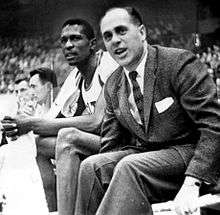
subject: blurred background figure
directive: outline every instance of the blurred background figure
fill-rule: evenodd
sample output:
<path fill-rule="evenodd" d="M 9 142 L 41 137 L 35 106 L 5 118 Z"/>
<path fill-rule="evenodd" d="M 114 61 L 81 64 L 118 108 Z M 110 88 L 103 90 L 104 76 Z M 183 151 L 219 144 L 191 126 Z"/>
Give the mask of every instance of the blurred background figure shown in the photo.
<path fill-rule="evenodd" d="M 18 74 L 15 79 L 14 93 L 16 98 L 17 104 L 17 111 L 12 113 L 14 114 L 13 115 L 19 114 L 23 113 L 23 111 L 25 104 L 25 100 L 28 96 L 29 83 L 28 76 L 23 73 L 19 74 Z"/>
<path fill-rule="evenodd" d="M 37 152 L 36 153 L 35 137 L 32 132 L 26 134 L 19 137 L 14 141 L 7 139 L 8 144 L 0 147 L 0 196 L 5 195 L 6 197 L 5 214 L 33 214 L 41 214 L 46 215 L 49 213 L 39 170 L 35 159 Z M 55 72 L 48 68 L 40 67 L 30 72 L 29 88 L 27 78 L 22 75 L 16 78 L 15 94 L 17 98 L 18 108 L 17 114 L 22 117 L 29 116 L 41 116 L 47 112 L 53 99 L 53 88 L 57 86 L 57 81 Z M 4 137 L 3 141 L 7 141 Z M 32 198 L 29 198 L 31 194 Z"/>
<path fill-rule="evenodd" d="M 29 88 L 31 98 L 32 98 L 36 101 L 37 101 L 36 111 L 34 115 L 41 116 L 46 113 L 49 109 L 53 101 L 53 97 L 54 91 L 53 89 L 57 87 L 57 80 L 56 75 L 54 71 L 48 68 L 42 67 L 39 68 L 34 70 L 30 72 L 30 79 L 29 84 L 30 90 Z"/>

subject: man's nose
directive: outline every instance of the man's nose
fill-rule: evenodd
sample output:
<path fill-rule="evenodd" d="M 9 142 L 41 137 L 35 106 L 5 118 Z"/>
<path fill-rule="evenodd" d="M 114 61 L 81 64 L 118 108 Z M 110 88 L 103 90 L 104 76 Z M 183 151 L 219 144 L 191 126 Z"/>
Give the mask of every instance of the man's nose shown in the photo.
<path fill-rule="evenodd" d="M 121 39 L 117 34 L 113 34 L 112 37 L 112 42 L 115 43 L 120 43 Z"/>
<path fill-rule="evenodd" d="M 68 39 L 65 45 L 66 48 L 69 48 L 74 46 L 70 39 Z"/>

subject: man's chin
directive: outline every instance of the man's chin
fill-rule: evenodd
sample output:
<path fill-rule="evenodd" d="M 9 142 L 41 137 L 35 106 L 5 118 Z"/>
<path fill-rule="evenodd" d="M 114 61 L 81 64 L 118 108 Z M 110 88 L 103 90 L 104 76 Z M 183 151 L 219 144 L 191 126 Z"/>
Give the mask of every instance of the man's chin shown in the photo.
<path fill-rule="evenodd" d="M 71 66 L 76 66 L 77 62 L 73 61 L 68 61 L 68 64 Z"/>
<path fill-rule="evenodd" d="M 129 63 L 130 62 L 126 59 L 115 59 L 118 64 L 123 67 L 126 67 Z"/>

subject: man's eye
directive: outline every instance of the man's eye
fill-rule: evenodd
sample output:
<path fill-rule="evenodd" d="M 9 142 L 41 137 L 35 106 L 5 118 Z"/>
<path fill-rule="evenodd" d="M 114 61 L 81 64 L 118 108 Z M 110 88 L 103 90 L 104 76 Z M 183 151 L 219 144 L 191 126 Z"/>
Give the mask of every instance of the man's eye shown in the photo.
<path fill-rule="evenodd" d="M 112 37 L 112 34 L 108 33 L 106 33 L 106 35 L 105 33 L 103 37 L 105 41 L 110 41 Z"/>
<path fill-rule="evenodd" d="M 121 35 L 127 34 L 125 33 L 127 32 L 125 28 L 120 28 L 119 30 L 118 28 L 118 33 Z"/>
<path fill-rule="evenodd" d="M 61 44 L 65 44 L 68 40 L 68 38 L 66 37 L 61 37 L 60 40 Z"/>
<path fill-rule="evenodd" d="M 72 35 L 69 37 L 70 41 L 78 41 L 82 39 L 82 37 L 78 35 Z"/>

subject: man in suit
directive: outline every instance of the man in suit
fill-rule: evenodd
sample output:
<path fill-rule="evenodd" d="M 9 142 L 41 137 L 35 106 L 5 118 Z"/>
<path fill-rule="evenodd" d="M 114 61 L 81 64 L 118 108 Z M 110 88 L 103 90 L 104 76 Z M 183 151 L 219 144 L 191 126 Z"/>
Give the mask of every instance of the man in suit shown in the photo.
<path fill-rule="evenodd" d="M 204 185 L 213 187 L 218 181 L 220 170 L 219 166 L 220 158 L 220 107 L 217 100 L 216 86 L 199 60 L 190 51 L 149 45 L 146 41 L 146 31 L 140 15 L 134 8 L 128 7 L 124 8 L 113 8 L 106 12 L 100 23 L 100 28 L 106 48 L 114 59 L 121 65 L 110 77 L 105 86 L 106 111 L 102 128 L 101 154 L 91 156 L 83 161 L 80 167 L 79 180 L 75 215 L 87 214 L 106 215 L 112 214 L 117 215 L 152 214 L 151 204 L 175 199 L 175 211 L 180 215 L 193 213 L 196 209 L 195 203 L 199 195 L 200 187 Z"/>
<path fill-rule="evenodd" d="M 68 215 L 73 213 L 79 166 L 82 159 L 92 154 L 98 153 L 100 146 L 100 127 L 104 116 L 105 104 L 103 86 L 108 77 L 119 65 L 111 58 L 108 52 L 99 51 L 95 52 L 96 41 L 94 31 L 92 27 L 87 21 L 80 19 L 69 19 L 64 22 L 61 33 L 60 40 L 62 50 L 65 57 L 69 64 L 73 68 L 63 85 L 48 114 L 43 118 L 19 118 L 15 119 L 16 124 L 10 123 L 10 120 L 2 122 L 6 125 L 11 132 L 11 126 L 15 134 L 21 134 L 32 130 L 39 135 L 36 141 L 38 153 L 37 158 L 44 184 L 44 187 L 50 211 L 56 211 L 56 185 L 55 181 L 57 179 L 58 208 L 59 214 Z M 51 158 L 56 158 L 56 174 L 57 178 L 55 180 L 54 168 L 51 162 Z"/>

